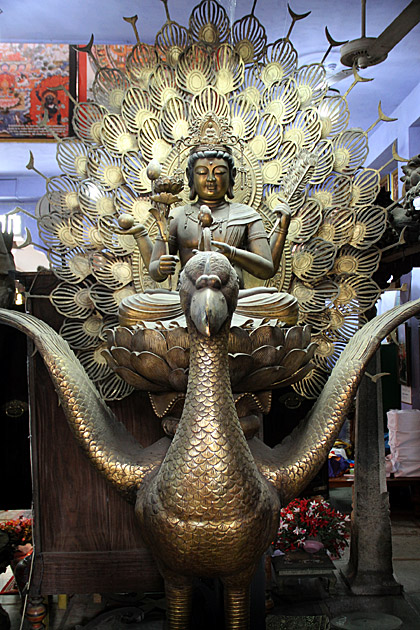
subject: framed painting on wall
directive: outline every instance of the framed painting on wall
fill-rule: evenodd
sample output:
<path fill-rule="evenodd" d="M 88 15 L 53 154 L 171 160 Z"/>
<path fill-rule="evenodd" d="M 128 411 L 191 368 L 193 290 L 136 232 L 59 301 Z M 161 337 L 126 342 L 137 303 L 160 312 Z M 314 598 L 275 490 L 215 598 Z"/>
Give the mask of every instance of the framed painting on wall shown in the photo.
<path fill-rule="evenodd" d="M 397 201 L 399 197 L 399 183 L 398 172 L 398 168 L 397 168 L 390 174 L 391 178 L 391 196 L 393 201 Z"/>
<path fill-rule="evenodd" d="M 4 139 L 53 137 L 52 131 L 61 138 L 69 135 L 69 99 L 67 93 L 61 88 L 69 89 L 70 77 L 70 49 L 68 45 L 58 44 L 40 44 L 0 43 L 0 138 Z M 47 125 L 42 124 L 45 117 Z"/>
<path fill-rule="evenodd" d="M 410 328 L 407 322 L 398 326 L 397 333 L 398 346 L 397 353 L 397 376 L 399 384 L 409 386 L 410 384 L 410 370 L 411 366 L 410 363 L 411 359 L 410 350 Z"/>

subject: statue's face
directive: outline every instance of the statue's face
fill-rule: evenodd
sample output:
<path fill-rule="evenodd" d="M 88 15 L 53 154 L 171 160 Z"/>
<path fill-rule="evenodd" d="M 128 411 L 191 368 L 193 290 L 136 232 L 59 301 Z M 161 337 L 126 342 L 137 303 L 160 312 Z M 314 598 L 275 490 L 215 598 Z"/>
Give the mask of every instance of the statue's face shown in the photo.
<path fill-rule="evenodd" d="M 224 199 L 229 186 L 229 167 L 227 163 L 224 159 L 216 158 L 199 158 L 194 165 L 194 184 L 196 192 L 201 200 L 214 201 Z"/>

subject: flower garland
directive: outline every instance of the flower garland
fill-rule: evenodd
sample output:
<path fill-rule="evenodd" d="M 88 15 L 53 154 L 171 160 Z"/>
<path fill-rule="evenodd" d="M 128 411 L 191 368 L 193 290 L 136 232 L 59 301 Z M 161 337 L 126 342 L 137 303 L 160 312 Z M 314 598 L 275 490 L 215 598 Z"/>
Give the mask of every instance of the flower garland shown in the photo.
<path fill-rule="evenodd" d="M 348 524 L 351 518 L 332 508 L 330 504 L 322 498 L 314 498 L 312 499 L 295 499 L 280 511 L 279 527 L 276 541 L 273 543 L 274 549 L 282 552 L 291 551 L 304 547 L 306 540 L 316 539 L 321 542 L 326 550 L 337 557 L 348 544 L 349 530 Z"/>
<path fill-rule="evenodd" d="M 21 516 L 18 519 L 0 522 L 0 529 L 8 534 L 10 544 L 15 548 L 22 545 L 32 544 L 32 519 Z"/>

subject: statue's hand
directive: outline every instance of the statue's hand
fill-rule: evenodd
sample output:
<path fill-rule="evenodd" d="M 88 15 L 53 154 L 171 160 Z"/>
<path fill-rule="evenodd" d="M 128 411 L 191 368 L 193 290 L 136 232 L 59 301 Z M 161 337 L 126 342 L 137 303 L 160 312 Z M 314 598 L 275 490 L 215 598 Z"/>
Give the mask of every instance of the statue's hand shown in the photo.
<path fill-rule="evenodd" d="M 235 247 L 231 246 L 228 244 L 221 241 L 216 241 L 212 240 L 211 242 L 212 246 L 214 246 L 231 261 L 233 259 L 236 249 Z"/>
<path fill-rule="evenodd" d="M 174 255 L 168 254 L 164 254 L 159 259 L 159 265 L 158 269 L 159 273 L 163 276 L 173 275 L 175 272 L 177 263 L 179 262 L 179 257 Z"/>
<path fill-rule="evenodd" d="M 281 227 L 288 227 L 290 223 L 291 217 L 291 211 L 289 205 L 285 202 L 281 202 L 274 208 L 274 212 L 275 212 L 280 223 Z"/>
<path fill-rule="evenodd" d="M 148 234 L 147 228 L 142 224 L 138 223 L 136 224 L 135 224 L 131 227 L 127 229 L 122 229 L 120 230 L 116 229 L 115 232 L 116 234 L 125 235 L 131 235 L 135 236 L 135 235 L 139 234 L 142 236 L 144 236 Z"/>

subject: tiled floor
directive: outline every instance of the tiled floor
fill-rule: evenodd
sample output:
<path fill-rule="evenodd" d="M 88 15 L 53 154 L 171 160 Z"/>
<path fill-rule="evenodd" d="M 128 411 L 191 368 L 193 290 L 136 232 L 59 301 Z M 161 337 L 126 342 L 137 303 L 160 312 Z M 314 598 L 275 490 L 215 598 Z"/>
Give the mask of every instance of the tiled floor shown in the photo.
<path fill-rule="evenodd" d="M 278 593 L 273 595 L 275 606 L 269 613 L 267 628 L 288 628 L 285 618 L 306 615 L 325 615 L 330 619 L 343 614 L 355 611 L 366 612 L 376 611 L 397 616 L 403 621 L 402 630 L 420 630 L 420 519 L 415 518 L 411 512 L 392 512 L 392 532 L 394 573 L 397 581 L 403 585 L 404 593 L 403 597 L 355 597 L 349 593 L 339 575 L 339 570 L 348 562 L 346 557 L 335 563 L 338 580 L 334 594 L 329 595 L 317 580 L 301 580 L 297 583 L 291 584 L 292 588 L 280 597 Z M 50 630 L 69 630 L 78 625 L 85 625 L 107 607 L 107 601 L 91 595 L 74 595 L 69 598 L 67 609 L 59 609 L 57 597 L 49 598 L 50 610 L 48 622 Z M 19 597 L 12 595 L 1 595 L 0 602 L 11 618 L 11 630 L 19 630 L 21 621 Z M 162 612 L 157 608 L 154 613 L 147 614 L 145 620 L 130 625 L 131 629 L 163 630 Z M 331 491 L 331 500 L 341 511 L 349 511 L 351 507 L 351 492 L 347 487 Z M 104 620 L 103 628 L 110 628 L 109 621 Z M 373 626 L 364 625 L 365 630 L 373 630 Z M 8 511 L 6 518 L 15 517 Z M 128 627 L 124 624 L 111 627 Z M 5 517 L 4 513 L 0 514 L 0 519 Z M 6 579 L 0 574 L 0 580 Z"/>

